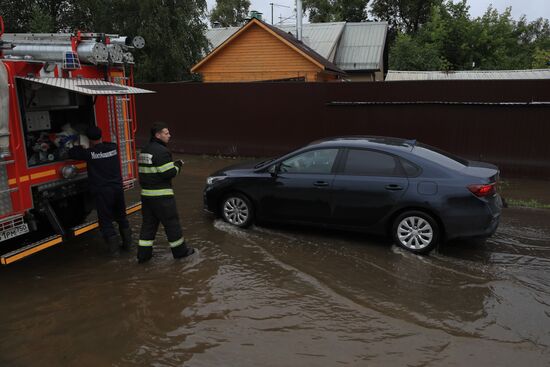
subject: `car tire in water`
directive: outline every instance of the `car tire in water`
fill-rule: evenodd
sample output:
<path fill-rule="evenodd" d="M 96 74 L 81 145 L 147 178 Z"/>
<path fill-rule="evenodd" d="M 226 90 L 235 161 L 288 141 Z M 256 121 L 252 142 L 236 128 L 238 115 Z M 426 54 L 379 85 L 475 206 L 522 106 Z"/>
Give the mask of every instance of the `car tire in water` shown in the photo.
<path fill-rule="evenodd" d="M 228 223 L 238 227 L 244 228 L 249 226 L 252 224 L 254 216 L 254 210 L 252 204 L 248 198 L 241 194 L 235 193 L 227 196 L 223 199 L 220 210 L 222 218 Z"/>
<path fill-rule="evenodd" d="M 435 248 L 439 241 L 440 230 L 438 225 L 434 218 L 428 214 L 421 211 L 408 211 L 399 215 L 395 220 L 392 227 L 392 234 L 395 244 L 409 251 L 420 254 L 424 254 L 428 253 Z"/>

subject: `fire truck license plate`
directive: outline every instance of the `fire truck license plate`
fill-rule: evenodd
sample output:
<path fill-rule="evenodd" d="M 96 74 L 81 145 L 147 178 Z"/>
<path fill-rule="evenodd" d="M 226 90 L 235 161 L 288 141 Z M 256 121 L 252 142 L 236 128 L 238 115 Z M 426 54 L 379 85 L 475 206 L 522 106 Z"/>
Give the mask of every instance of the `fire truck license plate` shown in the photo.
<path fill-rule="evenodd" d="M 10 239 L 29 232 L 29 228 L 27 223 L 23 223 L 23 224 L 13 228 L 0 232 L 0 242 Z"/>

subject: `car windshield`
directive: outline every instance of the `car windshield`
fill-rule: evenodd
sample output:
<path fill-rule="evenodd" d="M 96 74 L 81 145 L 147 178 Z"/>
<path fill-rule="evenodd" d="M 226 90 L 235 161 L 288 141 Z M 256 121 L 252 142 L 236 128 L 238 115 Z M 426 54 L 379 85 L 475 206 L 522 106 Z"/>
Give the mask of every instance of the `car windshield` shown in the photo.
<path fill-rule="evenodd" d="M 468 161 L 464 159 L 439 149 L 423 144 L 417 144 L 414 149 L 413 152 L 417 155 L 423 158 L 427 159 L 451 169 L 459 170 L 464 168 L 464 167 L 468 166 Z"/>

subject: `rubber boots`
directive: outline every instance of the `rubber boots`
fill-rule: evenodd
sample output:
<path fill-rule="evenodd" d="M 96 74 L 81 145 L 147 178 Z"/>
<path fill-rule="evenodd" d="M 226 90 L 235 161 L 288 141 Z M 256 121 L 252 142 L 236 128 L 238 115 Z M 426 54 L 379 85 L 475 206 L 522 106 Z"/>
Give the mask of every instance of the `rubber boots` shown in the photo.
<path fill-rule="evenodd" d="M 117 236 L 112 236 L 104 238 L 105 244 L 105 252 L 106 252 L 111 255 L 117 253 L 119 245 L 118 246 Z"/>
<path fill-rule="evenodd" d="M 130 249 L 132 245 L 132 232 L 130 227 L 126 228 L 119 228 L 120 234 L 122 241 L 120 248 L 126 251 Z"/>
<path fill-rule="evenodd" d="M 144 263 L 148 261 L 152 258 L 153 251 L 153 247 L 151 246 L 138 246 L 137 256 L 138 262 L 139 263 Z"/>
<path fill-rule="evenodd" d="M 195 249 L 191 247 L 188 247 L 185 243 L 185 242 L 180 245 L 175 247 L 172 247 L 171 249 L 174 259 L 187 257 L 195 253 Z"/>

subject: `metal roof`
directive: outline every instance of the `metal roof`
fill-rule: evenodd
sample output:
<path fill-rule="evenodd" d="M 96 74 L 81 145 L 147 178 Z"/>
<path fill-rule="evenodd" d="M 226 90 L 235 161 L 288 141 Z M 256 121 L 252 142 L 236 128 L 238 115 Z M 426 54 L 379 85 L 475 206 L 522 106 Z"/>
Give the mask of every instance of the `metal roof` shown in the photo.
<path fill-rule="evenodd" d="M 207 30 L 206 36 L 208 40 L 212 46 L 212 50 L 216 48 L 220 45 L 238 30 L 241 28 L 239 27 L 224 27 L 220 28 L 212 28 Z"/>
<path fill-rule="evenodd" d="M 347 23 L 337 51 L 335 63 L 342 69 L 347 71 L 370 70 L 378 70 L 382 69 L 383 55 L 388 25 L 387 22 L 363 22 L 359 23 Z"/>
<path fill-rule="evenodd" d="M 516 70 L 486 70 L 464 71 L 401 71 L 389 70 L 385 80 L 388 81 L 411 81 L 434 80 L 508 80 L 515 79 L 519 80 L 538 79 L 550 79 L 550 68 L 548 69 Z"/>
<path fill-rule="evenodd" d="M 102 80 L 78 78 L 73 79 L 65 78 L 46 78 L 24 77 L 18 77 L 16 78 L 21 79 L 36 83 L 69 90 L 86 95 L 119 95 L 136 94 L 155 93 L 154 91 L 107 82 Z"/>
<path fill-rule="evenodd" d="M 337 67 L 345 71 L 372 70 L 382 70 L 382 57 L 385 44 L 388 24 L 384 22 L 363 22 L 359 23 L 331 22 L 329 23 L 313 23 L 303 24 L 302 35 L 303 43 L 328 60 L 335 63 Z M 208 28 L 206 36 L 215 49 L 241 27 Z M 286 33 L 295 33 L 295 25 L 274 25 Z"/>
<path fill-rule="evenodd" d="M 337 45 L 346 24 L 345 22 L 335 22 L 331 23 L 315 23 L 303 25 L 302 34 L 302 41 L 307 45 L 329 61 L 334 62 L 334 58 Z M 296 31 L 296 25 L 278 25 L 277 28 L 294 35 Z"/>

